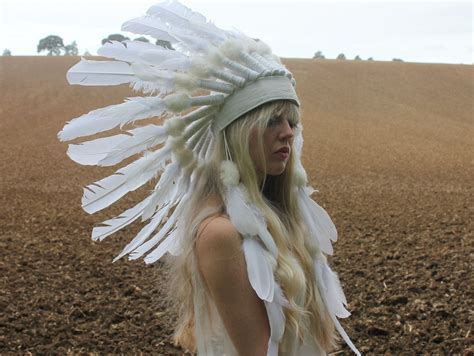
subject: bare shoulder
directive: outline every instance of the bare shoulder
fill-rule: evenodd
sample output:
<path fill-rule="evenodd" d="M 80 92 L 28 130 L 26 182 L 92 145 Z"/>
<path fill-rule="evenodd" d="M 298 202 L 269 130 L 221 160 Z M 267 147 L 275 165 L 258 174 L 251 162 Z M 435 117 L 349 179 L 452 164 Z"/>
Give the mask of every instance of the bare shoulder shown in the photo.
<path fill-rule="evenodd" d="M 228 217 L 223 215 L 207 218 L 201 223 L 198 230 L 196 240 L 196 252 L 199 258 L 212 259 L 217 258 L 222 259 L 236 257 L 241 251 L 242 238 Z"/>

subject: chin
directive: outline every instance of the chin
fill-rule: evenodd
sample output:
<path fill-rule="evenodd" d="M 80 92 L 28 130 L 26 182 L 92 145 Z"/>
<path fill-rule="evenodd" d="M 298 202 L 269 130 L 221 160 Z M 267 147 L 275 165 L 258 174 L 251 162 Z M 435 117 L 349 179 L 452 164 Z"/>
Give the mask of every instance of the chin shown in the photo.
<path fill-rule="evenodd" d="M 267 175 L 273 176 L 277 176 L 282 174 L 285 170 L 286 168 L 286 164 L 279 164 L 281 165 L 276 165 L 272 167 L 267 170 Z"/>

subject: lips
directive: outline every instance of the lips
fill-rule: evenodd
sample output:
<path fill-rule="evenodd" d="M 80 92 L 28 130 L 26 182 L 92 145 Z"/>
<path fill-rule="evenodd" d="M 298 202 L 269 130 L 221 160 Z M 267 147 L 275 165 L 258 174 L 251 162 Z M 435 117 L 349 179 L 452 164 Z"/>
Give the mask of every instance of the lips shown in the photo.
<path fill-rule="evenodd" d="M 289 151 L 289 147 L 286 146 L 279 149 L 279 150 L 274 153 L 287 153 L 288 155 Z"/>
<path fill-rule="evenodd" d="M 288 159 L 290 150 L 289 151 L 289 147 L 285 146 L 276 151 L 275 153 L 281 160 L 285 160 Z"/>

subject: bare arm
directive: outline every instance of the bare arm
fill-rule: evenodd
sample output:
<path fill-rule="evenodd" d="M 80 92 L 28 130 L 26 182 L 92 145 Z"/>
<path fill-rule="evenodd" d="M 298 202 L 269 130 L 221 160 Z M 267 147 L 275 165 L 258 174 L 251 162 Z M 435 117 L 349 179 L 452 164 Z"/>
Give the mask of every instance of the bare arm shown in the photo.
<path fill-rule="evenodd" d="M 270 330 L 264 302 L 257 296 L 248 279 L 244 254 L 241 248 L 242 238 L 230 221 L 224 217 L 218 217 L 208 223 L 198 235 L 196 246 L 196 252 L 199 269 L 206 285 L 214 301 L 226 329 L 236 349 L 240 355 L 266 355 L 267 353 Z"/>

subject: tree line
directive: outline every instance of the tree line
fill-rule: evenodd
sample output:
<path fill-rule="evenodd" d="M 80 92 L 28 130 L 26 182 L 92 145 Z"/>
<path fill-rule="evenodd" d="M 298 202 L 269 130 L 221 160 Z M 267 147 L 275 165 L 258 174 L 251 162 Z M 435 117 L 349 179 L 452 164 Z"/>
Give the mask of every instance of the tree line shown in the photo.
<path fill-rule="evenodd" d="M 46 52 L 48 56 L 57 56 L 61 55 L 70 56 L 78 56 L 78 50 L 76 40 L 66 46 L 61 37 L 54 35 L 50 35 L 40 40 L 37 46 L 37 53 Z M 101 40 L 102 45 L 107 42 L 116 41 L 123 42 L 131 39 L 121 34 L 112 34 Z M 155 44 L 168 49 L 174 50 L 170 42 L 158 39 Z M 318 51 L 314 54 L 313 59 L 325 59 L 325 57 L 321 51 Z M 150 42 L 147 38 L 142 36 L 134 39 L 135 41 Z M 339 60 L 346 60 L 346 57 L 342 52 L 335 58 Z M 9 49 L 5 49 L 2 56 L 11 56 L 12 54 Z M 360 56 L 356 54 L 354 60 L 362 60 Z M 403 60 L 398 58 L 393 58 L 392 61 L 398 61 L 403 62 Z M 91 54 L 86 50 L 84 54 L 86 56 Z M 367 61 L 373 61 L 373 57 L 369 57 Z"/>
<path fill-rule="evenodd" d="M 326 59 L 326 58 L 321 51 L 317 51 L 312 58 L 315 59 Z M 336 59 L 341 60 L 345 60 L 347 59 L 345 55 L 342 53 L 340 53 L 336 58 Z M 362 60 L 362 58 L 358 55 L 357 54 L 354 58 L 354 60 Z M 392 61 L 396 61 L 403 62 L 403 60 L 399 58 L 393 58 Z M 374 60 L 373 57 L 369 57 L 368 59 L 367 57 L 367 61 L 372 61 Z"/>
<path fill-rule="evenodd" d="M 66 46 L 63 40 L 60 36 L 54 35 L 50 35 L 40 40 L 37 46 L 37 53 L 47 52 L 47 56 L 58 56 L 62 55 L 67 56 L 77 56 L 79 53 L 76 41 L 74 41 Z M 131 39 L 120 34 L 111 34 L 106 38 L 102 39 L 101 43 L 104 44 L 107 42 L 116 41 L 123 42 Z M 169 49 L 174 50 L 170 42 L 157 39 L 155 44 Z M 150 42 L 147 38 L 142 36 L 134 39 L 135 41 Z M 12 54 L 9 49 L 5 49 L 2 56 L 11 56 Z M 87 50 L 84 53 L 85 56 L 91 55 Z"/>

